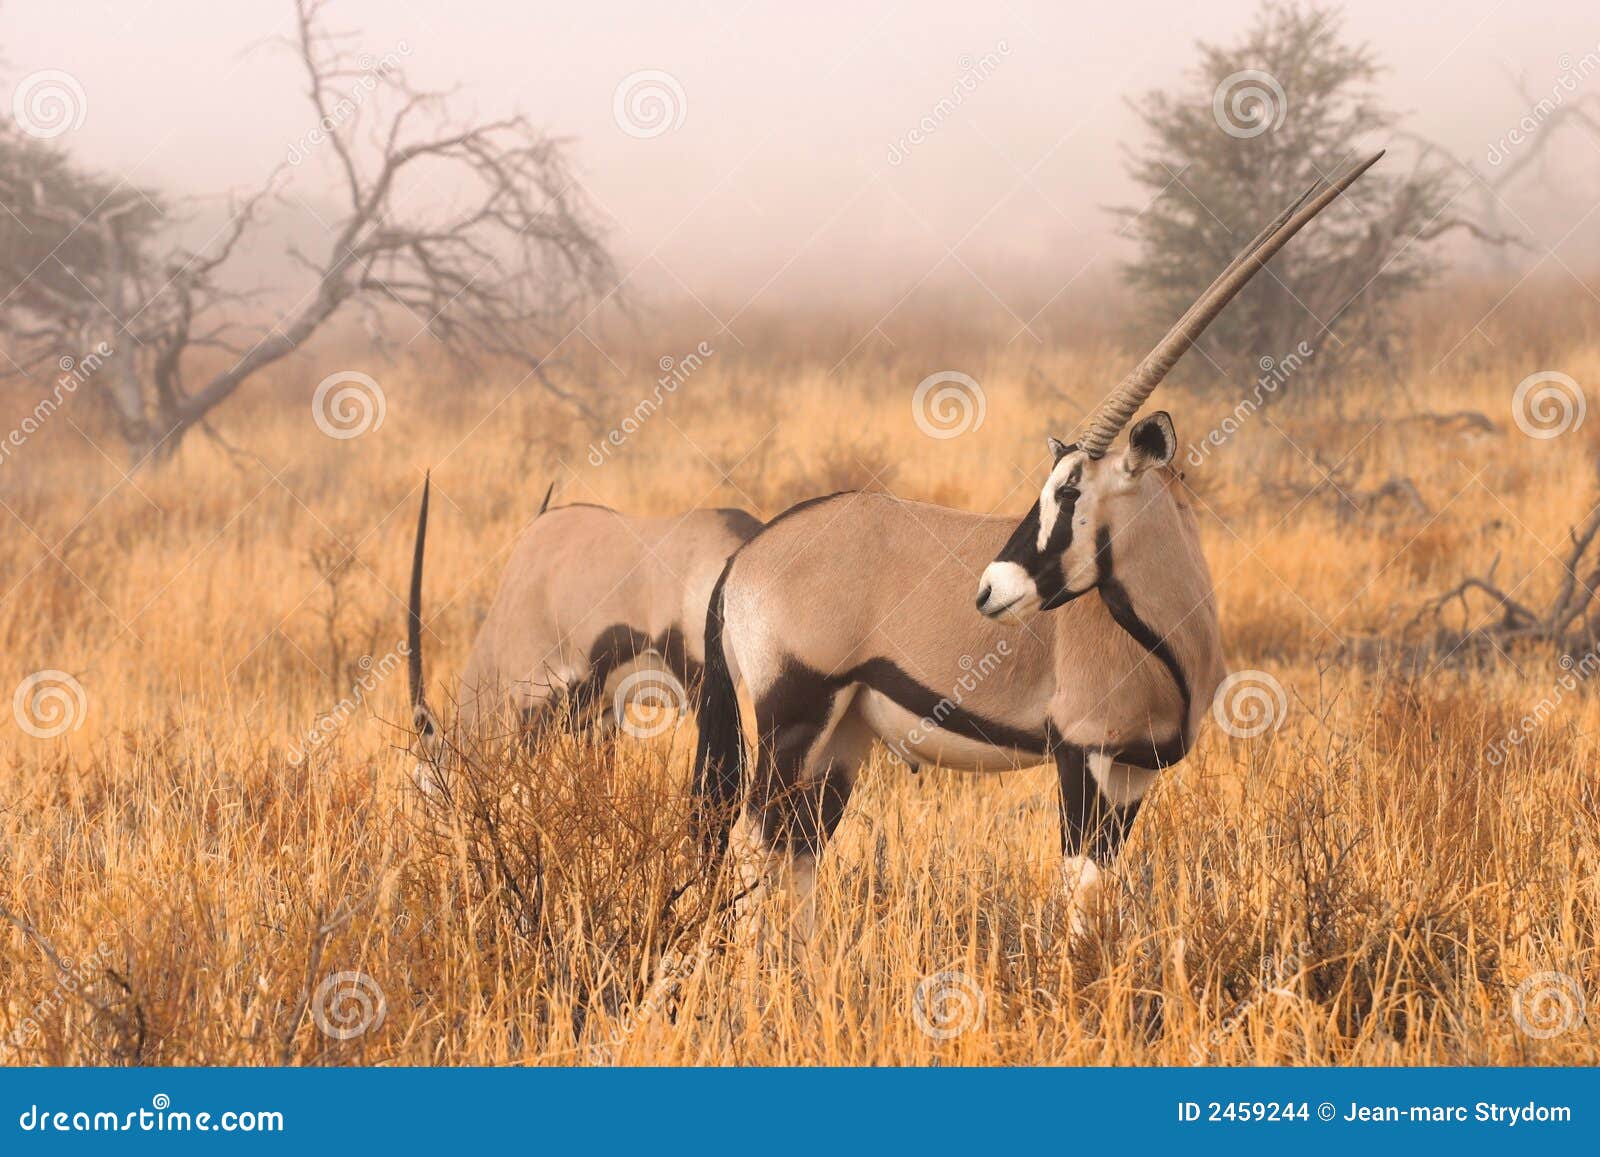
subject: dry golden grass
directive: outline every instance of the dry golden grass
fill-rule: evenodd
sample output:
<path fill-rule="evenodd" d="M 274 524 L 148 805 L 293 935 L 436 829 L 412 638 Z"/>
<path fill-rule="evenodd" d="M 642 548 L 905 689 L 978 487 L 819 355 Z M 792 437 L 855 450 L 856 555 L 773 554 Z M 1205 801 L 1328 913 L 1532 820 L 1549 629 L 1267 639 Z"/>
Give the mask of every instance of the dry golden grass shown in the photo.
<path fill-rule="evenodd" d="M 1498 764 L 1483 753 L 1557 684 L 1556 654 L 1532 649 L 1489 667 L 1354 660 L 1349 640 L 1397 638 L 1424 598 L 1501 558 L 1499 579 L 1529 601 L 1548 599 L 1561 574 L 1550 553 L 1595 501 L 1596 422 L 1549 442 L 1525 439 L 1508 420 L 1511 389 L 1540 368 L 1600 383 L 1592 311 L 1507 308 L 1473 331 L 1499 292 L 1483 288 L 1424 304 L 1410 364 L 1263 412 L 1191 471 L 1233 667 L 1268 670 L 1289 692 L 1283 727 L 1247 741 L 1213 728 L 1149 799 L 1116 873 L 1116 903 L 1085 943 L 1069 944 L 1057 881 L 1053 772 L 964 777 L 874 760 L 823 863 L 816 939 L 766 956 L 725 938 L 682 832 L 693 722 L 650 744 L 558 738 L 536 752 L 488 759 L 440 805 L 412 787 L 403 672 L 394 669 L 421 471 L 434 468 L 426 656 L 436 702 L 463 660 L 510 543 L 553 478 L 560 496 L 659 514 L 714 502 L 773 512 L 810 494 L 866 483 L 954 506 L 1021 513 L 1039 482 L 1043 434 L 1064 431 L 1127 362 L 1113 341 L 1088 337 L 1056 347 L 897 330 L 893 346 L 752 321 L 598 469 L 585 460 L 594 434 L 512 377 L 439 390 L 445 370 L 424 360 L 385 370 L 346 351 L 297 368 L 222 417 L 232 453 L 197 435 L 170 466 L 123 477 L 61 417 L 0 466 L 0 622 L 6 693 L 35 670 L 69 671 L 85 690 L 81 726 L 56 739 L 33 738 L 1 712 L 0 1054 L 7 1063 L 265 1064 L 1597 1063 L 1596 1019 L 1544 1040 L 1518 1030 L 1511 995 L 1533 973 L 1560 971 L 1600 1000 L 1600 828 L 1595 699 L 1574 693 Z M 311 384 L 347 364 L 376 373 L 389 399 L 383 428 L 348 442 L 319 435 L 307 411 Z M 941 442 L 911 423 L 910 388 L 944 367 L 973 373 L 988 394 L 982 430 Z M 317 1027 L 318 987 L 341 971 L 365 973 L 385 996 L 384 1020 L 346 1041 Z M 984 1013 L 949 1040 L 919 1029 L 913 992 L 942 971 L 965 973 Z M 1409 476 L 1429 510 L 1389 500 L 1354 518 L 1310 485 L 1346 455 L 1340 483 L 1368 489 Z M 1234 399 L 1173 388 L 1164 399 L 1186 444 L 1223 419 Z M 1376 416 L 1481 409 L 1501 428 L 1466 435 Z M 632 341 L 637 382 L 706 335 Z M 375 687 L 301 763 L 290 757 L 363 678 Z M 651 987 L 664 957 L 680 962 L 668 991 Z M 620 424 L 641 386 L 610 402 Z"/>

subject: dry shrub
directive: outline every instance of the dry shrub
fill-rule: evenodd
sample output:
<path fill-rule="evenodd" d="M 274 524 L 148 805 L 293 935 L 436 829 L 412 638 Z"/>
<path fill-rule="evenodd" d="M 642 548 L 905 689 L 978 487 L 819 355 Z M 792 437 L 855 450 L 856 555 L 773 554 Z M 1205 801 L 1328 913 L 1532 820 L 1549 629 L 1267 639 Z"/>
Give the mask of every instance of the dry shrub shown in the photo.
<path fill-rule="evenodd" d="M 441 391 L 443 367 L 423 359 L 382 372 L 390 413 L 381 432 L 339 443 L 314 433 L 296 376 L 218 416 L 233 452 L 196 437 L 168 467 L 126 481 L 65 422 L 40 432 L 0 468 L 6 517 L 25 523 L 0 555 L 0 630 L 10 683 L 45 668 L 71 673 L 85 692 L 80 726 L 53 738 L 0 730 L 0 910 L 0 1050 L 6 1063 L 424 1064 L 1433 1063 L 1600 1062 L 1594 1017 L 1546 1040 L 1521 1032 L 1511 1009 L 1516 988 L 1543 971 L 1565 972 L 1600 1002 L 1600 795 L 1593 776 L 1600 711 L 1587 689 L 1564 697 L 1494 763 L 1487 753 L 1548 695 L 1561 669 L 1545 651 L 1385 666 L 1351 640 L 1388 639 L 1441 586 L 1503 555 L 1500 577 L 1538 603 L 1557 587 L 1550 551 L 1593 504 L 1591 448 L 1580 439 L 1528 443 L 1505 419 L 1510 389 L 1547 363 L 1588 381 L 1597 363 L 1591 320 L 1537 289 L 1537 310 L 1514 295 L 1484 324 L 1493 342 L 1458 341 L 1504 294 L 1441 295 L 1423 321 L 1415 363 L 1342 385 L 1337 410 L 1306 394 L 1256 415 L 1189 473 L 1232 668 L 1266 670 L 1286 688 L 1283 726 L 1253 739 L 1231 739 L 1214 725 L 1146 801 L 1093 936 L 1069 944 L 1059 884 L 1053 770 L 969 777 L 873 759 L 821 864 L 817 937 L 760 948 L 728 934 L 729 880 L 703 877 L 685 820 L 693 721 L 651 742 L 563 736 L 454 753 L 433 799 L 414 786 L 404 677 L 385 678 L 345 711 L 352 675 L 402 637 L 415 503 L 423 469 L 433 469 L 425 643 L 431 687 L 451 685 L 515 536 L 554 479 L 558 501 L 597 501 L 652 515 L 709 504 L 745 504 L 766 517 L 813 493 L 876 481 L 896 494 L 1019 517 L 1038 494 L 1045 432 L 1064 433 L 1127 364 L 1108 332 L 1039 347 L 1002 325 L 950 334 L 908 308 L 883 344 L 834 319 L 756 318 L 600 468 L 585 461 L 594 432 L 557 414 L 548 398 L 495 376 Z M 1403 473 L 1429 501 L 1427 516 L 1385 508 L 1343 519 L 1332 501 L 1278 497 L 1268 483 L 1317 477 L 1284 436 L 1334 462 L 1351 451 L 1363 487 Z M 988 397 L 985 425 L 955 439 L 924 438 L 908 411 L 916 382 L 944 367 L 974 373 Z M 1491 414 L 1499 428 L 1470 438 L 1372 426 L 1405 410 Z M 610 349 L 618 365 L 649 367 L 704 335 L 685 331 Z M 1189 441 L 1232 408 L 1176 391 L 1166 402 Z M 918 1025 L 939 991 L 971 1015 L 947 1038 Z M 74 991 L 52 1000 L 65 960 L 89 970 Z M 1535 323 L 1540 359 L 1518 340 L 1519 322 Z"/>

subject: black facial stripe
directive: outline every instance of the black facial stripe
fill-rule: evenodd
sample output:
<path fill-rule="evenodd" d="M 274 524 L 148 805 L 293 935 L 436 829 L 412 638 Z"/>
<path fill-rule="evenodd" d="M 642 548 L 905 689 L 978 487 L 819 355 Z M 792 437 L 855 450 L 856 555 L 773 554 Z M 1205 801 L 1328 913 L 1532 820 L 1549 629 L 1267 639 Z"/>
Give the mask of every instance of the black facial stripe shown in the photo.
<path fill-rule="evenodd" d="M 994 561 L 1016 563 L 1031 574 L 1033 569 L 1030 564 L 1037 553 L 1036 547 L 1041 515 L 1040 501 L 1036 501 L 1012 533 Z"/>
<path fill-rule="evenodd" d="M 1071 544 L 1073 537 L 1073 524 L 1078 493 L 1074 491 L 1065 496 L 1058 495 L 1058 506 L 1056 519 L 1045 547 L 1044 554 L 1056 556 L 1062 555 Z"/>
<path fill-rule="evenodd" d="M 996 562 L 1007 562 L 1020 566 L 1033 581 L 1044 609 L 1052 609 L 1063 604 L 1081 592 L 1067 592 L 1061 559 L 1073 541 L 1075 509 L 1078 495 L 1073 491 L 1059 502 L 1056 520 L 1043 550 L 1039 550 L 1038 541 L 1042 518 L 1040 501 L 1036 501 L 1014 531 L 996 558 Z"/>
<path fill-rule="evenodd" d="M 1180 734 L 1186 732 L 1191 703 L 1191 694 L 1188 682 L 1174 652 L 1165 640 L 1137 615 L 1126 587 L 1116 576 L 1113 567 L 1111 536 L 1108 528 L 1102 526 L 1097 533 L 1096 546 L 1097 566 L 1100 577 L 1099 587 L 1103 601 L 1115 621 L 1148 652 L 1164 664 L 1179 690 L 1182 707 Z"/>

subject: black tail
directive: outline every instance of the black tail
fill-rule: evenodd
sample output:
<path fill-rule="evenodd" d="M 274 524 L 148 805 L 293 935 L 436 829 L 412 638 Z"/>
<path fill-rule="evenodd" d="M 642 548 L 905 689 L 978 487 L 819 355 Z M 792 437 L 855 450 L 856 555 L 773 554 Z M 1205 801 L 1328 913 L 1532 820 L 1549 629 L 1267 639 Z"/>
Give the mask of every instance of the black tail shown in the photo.
<path fill-rule="evenodd" d="M 705 662 L 698 719 L 699 733 L 695 765 L 693 813 L 694 831 L 707 854 L 720 857 L 726 850 L 734 813 L 740 804 L 745 775 L 746 753 L 737 693 L 723 644 L 724 616 L 724 589 L 734 561 L 730 558 L 713 589 L 708 606 L 705 631 Z"/>
<path fill-rule="evenodd" d="M 432 738 L 436 729 L 432 713 L 426 702 L 424 684 L 422 654 L 422 624 L 421 611 L 424 551 L 431 479 L 425 475 L 425 482 L 417 526 L 409 599 L 408 633 L 409 677 L 414 727 L 424 739 Z"/>
<path fill-rule="evenodd" d="M 555 483 L 552 481 L 549 486 L 536 516 L 541 515 L 546 512 L 549 507 Z"/>

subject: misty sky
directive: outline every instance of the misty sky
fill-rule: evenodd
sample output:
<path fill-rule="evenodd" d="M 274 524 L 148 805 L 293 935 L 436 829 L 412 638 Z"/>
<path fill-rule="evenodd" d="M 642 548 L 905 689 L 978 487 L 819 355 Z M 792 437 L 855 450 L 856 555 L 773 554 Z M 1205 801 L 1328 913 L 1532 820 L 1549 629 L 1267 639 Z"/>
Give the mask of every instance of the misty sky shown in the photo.
<path fill-rule="evenodd" d="M 459 108 L 485 116 L 516 109 L 571 141 L 582 182 L 611 221 L 620 257 L 641 283 L 742 303 L 831 287 L 846 295 L 870 283 L 892 298 L 926 278 L 1047 287 L 1120 257 L 1104 206 L 1131 198 L 1121 151 L 1139 132 L 1127 100 L 1174 82 L 1194 63 L 1196 38 L 1230 40 L 1250 21 L 1253 3 L 1207 3 L 839 2 L 718 4 L 335 0 L 329 22 L 359 32 L 358 47 L 377 55 L 403 50 L 406 71 L 425 86 L 460 86 Z M 64 69 L 83 86 L 85 121 L 59 142 L 99 168 L 175 193 L 217 193 L 258 183 L 312 127 L 295 60 L 269 40 L 292 29 L 285 0 L 123 0 L 5 0 L 0 7 L 0 87 L 40 69 Z M 1348 5 L 1347 31 L 1372 43 L 1389 68 L 1381 90 L 1414 129 L 1482 165 L 1488 149 L 1527 111 L 1510 78 L 1544 95 L 1573 60 L 1600 51 L 1600 9 L 1590 0 L 1543 4 L 1480 0 L 1448 5 L 1362 0 Z M 1571 190 L 1526 193 L 1520 203 L 1545 249 L 1594 221 L 1584 187 L 1600 195 L 1600 141 L 1572 132 L 1562 164 L 1583 179 Z M 613 102 L 622 79 L 646 69 L 667 72 L 682 89 L 681 125 L 640 139 L 619 128 Z M 999 62 L 925 140 L 905 148 L 907 134 L 985 54 Z M 332 172 L 315 150 L 295 172 L 292 193 L 312 213 L 329 202 Z M 1025 316 L 1044 293 L 1011 304 Z"/>

